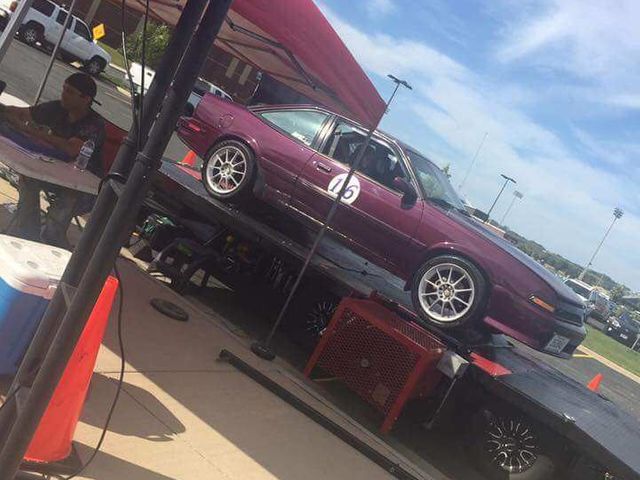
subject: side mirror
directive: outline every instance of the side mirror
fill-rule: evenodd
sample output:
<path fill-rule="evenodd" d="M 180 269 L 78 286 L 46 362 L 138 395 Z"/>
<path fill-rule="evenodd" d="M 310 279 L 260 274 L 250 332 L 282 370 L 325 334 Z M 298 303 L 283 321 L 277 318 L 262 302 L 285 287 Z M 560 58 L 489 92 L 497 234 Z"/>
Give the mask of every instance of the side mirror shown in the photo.
<path fill-rule="evenodd" d="M 395 177 L 393 181 L 393 187 L 397 190 L 403 193 L 402 204 L 403 207 L 411 207 L 416 203 L 417 199 L 417 193 L 413 185 L 405 179 L 401 177 Z"/>

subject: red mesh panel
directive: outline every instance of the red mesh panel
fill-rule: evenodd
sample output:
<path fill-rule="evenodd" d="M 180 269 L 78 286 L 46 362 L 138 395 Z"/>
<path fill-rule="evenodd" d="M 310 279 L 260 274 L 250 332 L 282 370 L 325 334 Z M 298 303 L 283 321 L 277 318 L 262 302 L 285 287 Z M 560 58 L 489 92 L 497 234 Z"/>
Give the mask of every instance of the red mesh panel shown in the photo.
<path fill-rule="evenodd" d="M 341 302 L 322 341 L 318 346 L 306 370 L 307 374 L 316 363 L 326 372 L 340 379 L 351 389 L 367 402 L 386 415 L 392 415 L 391 423 L 399 415 L 401 407 L 408 398 L 425 392 L 414 392 L 417 385 L 433 388 L 440 376 L 435 367 L 445 348 L 439 340 L 421 328 L 402 319 L 375 301 L 347 298 Z"/>

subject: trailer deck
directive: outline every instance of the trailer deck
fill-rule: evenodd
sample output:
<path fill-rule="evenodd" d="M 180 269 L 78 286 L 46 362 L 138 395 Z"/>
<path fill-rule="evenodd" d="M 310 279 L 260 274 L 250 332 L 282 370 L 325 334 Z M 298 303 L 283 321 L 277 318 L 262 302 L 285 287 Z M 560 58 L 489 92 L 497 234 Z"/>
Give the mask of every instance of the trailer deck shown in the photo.
<path fill-rule="evenodd" d="M 640 422 L 607 399 L 587 389 L 558 370 L 528 353 L 527 349 L 502 341 L 500 346 L 469 349 L 457 339 L 435 331 L 451 349 L 471 360 L 473 378 L 488 391 L 503 400 L 517 406 L 537 420 L 569 440 L 580 450 L 625 479 L 640 478 Z M 210 197 L 199 180 L 199 171 L 169 162 L 164 163 L 154 179 L 154 196 L 159 202 L 182 215 L 225 224 L 232 230 L 257 241 L 266 249 L 299 261 L 306 257 L 310 240 L 287 224 L 270 217 L 257 218 Z M 329 280 L 346 294 L 353 291 L 366 296 L 374 291 L 393 302 L 411 321 L 410 300 L 401 280 L 358 256 L 331 238 L 326 237 L 311 265 L 312 274 L 321 276 Z"/>

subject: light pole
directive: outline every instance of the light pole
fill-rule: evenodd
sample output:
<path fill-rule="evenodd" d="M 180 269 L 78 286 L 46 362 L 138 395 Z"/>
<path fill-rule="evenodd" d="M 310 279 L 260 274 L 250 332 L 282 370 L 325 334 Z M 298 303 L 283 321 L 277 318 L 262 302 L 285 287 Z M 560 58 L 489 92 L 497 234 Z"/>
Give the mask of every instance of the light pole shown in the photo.
<path fill-rule="evenodd" d="M 513 198 L 508 208 L 502 218 L 500 223 L 503 225 L 507 216 L 510 212 L 516 200 L 516 199 L 520 199 L 524 198 L 522 193 L 518 191 L 514 191 L 513 196 Z"/>
<path fill-rule="evenodd" d="M 494 201 L 487 214 L 487 218 L 486 223 L 489 223 L 491 213 L 500 197 L 509 182 L 511 182 L 515 184 L 517 184 L 516 180 L 501 173 L 501 177 L 505 179 L 505 181 L 497 196 Z"/>
<path fill-rule="evenodd" d="M 486 131 L 475 153 L 464 177 L 458 188 L 461 192 L 468 178 L 476 160 L 479 153 L 488 135 L 488 131 L 487 133 Z"/>
<path fill-rule="evenodd" d="M 583 269 L 578 278 L 579 280 L 583 280 L 585 275 L 591 266 L 595 258 L 614 225 L 616 221 L 622 217 L 624 213 L 622 209 L 616 207 L 613 212 L 614 217 L 604 236 L 597 247 L 588 263 L 584 269 Z"/>

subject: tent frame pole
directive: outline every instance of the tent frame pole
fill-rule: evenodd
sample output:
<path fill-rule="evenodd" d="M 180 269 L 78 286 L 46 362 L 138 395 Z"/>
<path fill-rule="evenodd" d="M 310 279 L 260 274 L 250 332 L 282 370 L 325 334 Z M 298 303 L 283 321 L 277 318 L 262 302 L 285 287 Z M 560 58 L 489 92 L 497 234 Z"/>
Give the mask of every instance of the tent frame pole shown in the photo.
<path fill-rule="evenodd" d="M 2 438 L 0 454 L 0 480 L 12 480 L 17 471 L 31 439 L 60 379 L 104 282 L 109 274 L 124 240 L 146 195 L 153 172 L 158 166 L 179 115 L 192 89 L 200 69 L 206 58 L 230 6 L 232 0 L 217 0 L 210 2 L 195 35 L 191 40 L 171 88 L 166 96 L 158 90 L 157 94 L 147 96 L 145 106 L 149 103 L 149 112 L 160 110 L 160 105 L 155 106 L 148 102 L 165 97 L 157 120 L 153 122 L 155 115 L 147 115 L 148 122 L 153 124 L 143 152 L 138 153 L 125 186 L 110 179 L 97 199 L 98 214 L 95 219 L 95 210 L 89 223 L 95 226 L 86 230 L 67 270 L 73 266 L 72 275 L 65 271 L 64 280 L 83 279 L 78 283 L 62 282 L 48 310 L 56 306 L 53 317 L 48 323 L 50 327 L 61 326 L 50 330 L 55 336 L 37 371 L 33 372 L 21 365 L 22 378 L 32 377 L 29 383 L 13 385 L 9 394 L 13 408 L 3 408 L 0 424 Z M 157 77 L 168 87 L 172 78 L 171 71 L 164 72 L 159 69 Z M 182 26 L 189 41 L 193 32 L 186 28 L 194 23 L 185 21 Z M 130 159 L 124 159 L 120 154 L 127 147 L 123 144 L 118 156 L 121 164 L 130 163 Z M 116 197 L 113 211 L 109 217 L 108 208 L 112 196 Z M 129 142 L 134 155 L 136 142 Z M 95 239 L 87 238 L 89 231 L 96 235 Z M 164 66 L 170 66 L 172 62 L 166 61 Z M 88 263 L 84 269 L 80 263 Z M 180 54 L 177 47 L 174 52 Z"/>

